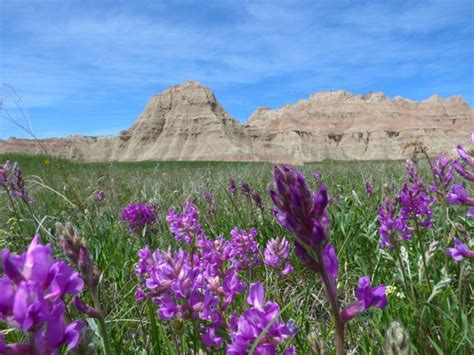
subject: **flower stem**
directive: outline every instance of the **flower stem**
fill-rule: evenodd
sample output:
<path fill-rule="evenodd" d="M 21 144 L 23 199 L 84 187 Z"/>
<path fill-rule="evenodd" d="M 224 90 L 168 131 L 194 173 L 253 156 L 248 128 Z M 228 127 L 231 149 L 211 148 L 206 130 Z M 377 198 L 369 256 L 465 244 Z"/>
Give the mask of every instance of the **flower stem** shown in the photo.
<path fill-rule="evenodd" d="M 101 337 L 103 342 L 104 352 L 105 355 L 111 355 L 113 354 L 111 350 L 108 334 L 105 322 L 105 320 L 101 307 L 100 302 L 95 292 L 90 287 L 90 295 L 94 305 L 94 308 L 98 311 L 100 315 L 97 319 L 98 323 L 99 333 Z"/>
<path fill-rule="evenodd" d="M 320 273 L 326 292 L 329 301 L 331 306 L 333 317 L 335 325 L 336 341 L 336 355 L 342 355 L 345 353 L 344 348 L 344 339 L 345 325 L 341 317 L 339 307 L 337 303 L 337 295 L 334 289 L 331 285 L 331 282 L 324 266 L 321 251 L 318 256 L 319 258 L 319 265 L 321 265 Z"/>

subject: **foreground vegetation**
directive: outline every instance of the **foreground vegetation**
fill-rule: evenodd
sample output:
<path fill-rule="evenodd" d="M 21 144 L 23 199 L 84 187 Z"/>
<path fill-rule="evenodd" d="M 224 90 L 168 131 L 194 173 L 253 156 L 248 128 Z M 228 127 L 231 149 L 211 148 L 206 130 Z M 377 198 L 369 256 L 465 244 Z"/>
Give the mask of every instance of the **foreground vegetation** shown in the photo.
<path fill-rule="evenodd" d="M 169 207 L 179 216 L 187 202 L 192 202 L 198 212 L 200 226 L 210 241 L 222 236 L 224 240 L 231 240 L 231 230 L 245 231 L 256 230 L 255 240 L 258 245 L 255 263 L 239 271 L 243 287 L 234 296 L 229 309 L 241 316 L 248 307 L 249 286 L 261 283 L 265 291 L 265 300 L 278 303 L 280 321 L 295 327 L 278 349 L 282 351 L 293 345 L 299 354 L 335 352 L 337 331 L 323 285 L 317 271 L 306 265 L 296 256 L 292 243 L 289 259 L 294 272 L 284 274 L 264 261 L 264 250 L 269 240 L 284 237 L 291 242 L 300 237 L 276 221 L 268 191 L 274 180 L 271 165 L 261 163 L 149 162 L 143 163 L 75 164 L 54 157 L 2 156 L 0 161 L 17 161 L 22 170 L 28 191 L 35 201 L 30 203 L 2 194 L 0 210 L 0 247 L 18 255 L 27 249 L 34 235 L 40 232 L 42 244 L 51 243 L 53 256 L 67 261 L 60 244 L 68 235 L 76 233 L 85 240 L 92 262 L 97 268 L 96 279 L 86 280 L 81 299 L 101 314 L 76 310 L 69 296 L 65 296 L 69 320 L 80 319 L 87 325 L 82 330 L 82 342 L 75 351 L 121 353 L 157 353 L 224 352 L 232 341 L 227 334 L 219 334 L 223 342 L 207 348 L 201 336 L 200 318 L 192 321 L 184 317 L 163 315 L 156 297 L 137 297 L 137 291 L 147 293 L 142 279 L 148 275 L 137 273 L 138 251 L 148 246 L 151 250 L 183 247 L 194 251 L 194 243 L 184 243 L 170 230 Z M 438 185 L 438 191 L 427 188 L 434 179 L 426 159 L 417 162 L 418 178 L 425 180 L 431 223 L 410 228 L 411 239 L 392 242 L 392 247 L 381 247 L 379 208 L 387 198 L 395 205 L 404 183 L 417 184 L 410 171 L 406 175 L 405 162 L 326 162 L 300 167 L 311 189 L 317 191 L 324 183 L 330 196 L 327 212 L 330 221 L 327 235 L 337 254 L 339 265 L 335 285 L 338 304 L 342 306 L 353 304 L 359 277 L 367 274 L 374 286 L 384 283 L 388 306 L 368 309 L 345 323 L 345 350 L 357 353 L 432 353 L 467 354 L 472 352 L 474 342 L 472 330 L 472 268 L 470 260 L 454 261 L 445 251 L 454 246 L 453 237 L 458 238 L 468 245 L 474 226 L 474 219 L 467 217 L 465 206 L 447 204 L 444 197 L 450 187 Z M 156 222 L 134 231 L 121 209 L 133 202 L 149 203 L 158 217 Z M 0 323 L 7 344 L 26 341 L 22 332 L 11 330 L 8 323 Z M 75 226 L 77 231 L 60 228 L 68 224 Z M 229 187 L 229 180 L 236 181 L 236 191 Z M 463 183 L 464 179 L 454 173 L 454 180 Z M 74 257 L 68 263 L 74 266 Z"/>

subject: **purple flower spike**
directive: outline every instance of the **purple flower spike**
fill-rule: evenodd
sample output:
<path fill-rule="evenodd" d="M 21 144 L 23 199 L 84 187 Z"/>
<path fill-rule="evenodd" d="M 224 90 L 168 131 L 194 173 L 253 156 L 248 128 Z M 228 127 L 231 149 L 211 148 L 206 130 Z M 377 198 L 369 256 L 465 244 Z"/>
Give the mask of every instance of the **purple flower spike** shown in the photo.
<path fill-rule="evenodd" d="M 449 186 L 452 180 L 453 176 L 453 170 L 451 166 L 451 161 L 447 156 L 441 155 L 432 163 L 431 168 L 434 175 L 440 186 L 445 189 Z"/>
<path fill-rule="evenodd" d="M 273 211 L 278 222 L 286 229 L 295 235 L 297 240 L 302 246 L 309 247 L 316 251 L 321 251 L 328 237 L 329 216 L 326 211 L 328 203 L 328 198 L 326 187 L 322 184 L 318 192 L 311 193 L 304 177 L 300 172 L 294 170 L 288 166 L 281 168 L 274 166 L 274 173 L 275 185 L 269 191 L 270 196 L 276 207 Z"/>
<path fill-rule="evenodd" d="M 244 181 L 241 185 L 241 190 L 242 194 L 251 199 L 252 189 L 248 183 Z"/>
<path fill-rule="evenodd" d="M 256 241 L 257 232 L 255 229 L 251 229 L 248 233 L 244 230 L 233 229 L 231 232 L 232 237 L 229 248 L 230 246 L 229 256 L 232 266 L 239 270 L 243 270 L 253 266 L 258 265 L 259 261 L 258 256 L 259 250 L 258 245 Z"/>
<path fill-rule="evenodd" d="M 94 197 L 95 201 L 100 202 L 104 200 L 105 198 L 105 192 L 101 190 L 98 190 L 94 192 Z"/>
<path fill-rule="evenodd" d="M 380 285 L 374 288 L 371 287 L 371 282 L 369 276 L 364 276 L 359 278 L 358 286 L 355 293 L 356 297 L 358 301 L 351 304 L 344 309 L 341 314 L 343 321 L 346 322 L 373 306 L 381 309 L 386 307 L 388 303 L 386 295 L 386 285 Z"/>
<path fill-rule="evenodd" d="M 120 219 L 124 222 L 128 223 L 130 232 L 134 234 L 141 234 L 144 229 L 153 225 L 156 223 L 157 216 L 154 206 L 150 204 L 136 203 L 130 203 L 127 207 L 123 208 L 120 215 Z"/>
<path fill-rule="evenodd" d="M 403 240 L 409 239 L 412 237 L 408 232 L 408 228 L 402 218 L 396 215 L 395 208 L 390 200 L 386 199 L 382 204 L 379 209 L 378 218 L 380 225 L 378 229 L 380 236 L 380 243 L 381 247 L 392 247 L 394 242 L 397 242 Z"/>
<path fill-rule="evenodd" d="M 455 261 L 459 261 L 463 259 L 463 258 L 474 259 L 474 251 L 468 249 L 466 245 L 459 240 L 458 238 L 454 238 L 455 247 L 453 248 L 449 248 L 447 249 L 446 254 L 452 257 Z"/>
<path fill-rule="evenodd" d="M 315 170 L 315 171 L 312 172 L 312 175 L 314 179 L 317 183 L 320 183 L 321 181 L 321 174 L 320 172 Z"/>
<path fill-rule="evenodd" d="M 474 167 L 474 157 L 473 157 L 460 145 L 457 146 L 457 151 L 460 157 L 464 162 L 472 167 Z"/>
<path fill-rule="evenodd" d="M 406 164 L 406 175 L 409 182 L 416 185 L 424 183 L 422 178 L 418 175 L 416 164 L 412 161 L 407 159 Z"/>
<path fill-rule="evenodd" d="M 265 209 L 264 208 L 263 201 L 261 195 L 258 191 L 254 190 L 252 193 L 252 199 L 257 207 L 261 210 Z"/>
<path fill-rule="evenodd" d="M 231 177 L 229 180 L 228 185 L 228 191 L 231 195 L 235 195 L 237 191 L 237 187 L 235 178 Z"/>
<path fill-rule="evenodd" d="M 453 162 L 453 166 L 454 168 L 457 172 L 460 175 L 465 179 L 469 181 L 474 182 L 474 172 L 469 171 L 466 167 L 461 164 L 458 160 L 454 160 Z"/>
<path fill-rule="evenodd" d="M 474 157 L 467 152 L 461 145 L 458 145 L 457 150 L 459 156 L 465 164 L 464 167 L 459 161 L 455 160 L 453 162 L 453 166 L 456 171 L 460 175 L 466 180 L 470 182 L 474 182 L 474 171 L 471 170 L 474 168 Z M 474 217 L 474 197 L 472 198 L 468 197 L 468 194 L 466 190 L 463 186 L 459 184 L 455 184 L 451 190 L 448 195 L 448 203 L 453 204 L 461 204 L 466 205 L 472 207 L 468 210 L 467 217 Z M 474 132 L 471 132 L 471 139 L 473 138 Z M 469 171 L 469 165 L 472 168 Z"/>
<path fill-rule="evenodd" d="M 406 222 L 411 221 L 414 223 L 418 223 L 428 228 L 432 227 L 432 212 L 431 208 L 434 202 L 423 190 L 420 184 L 410 184 L 405 183 L 402 188 L 402 192 L 396 197 L 401 205 L 400 216 L 402 220 Z"/>
<path fill-rule="evenodd" d="M 366 181 L 365 186 L 365 191 L 368 196 L 371 196 L 373 192 L 373 188 L 369 181 Z"/>
<path fill-rule="evenodd" d="M 202 196 L 209 206 L 210 206 L 214 205 L 215 201 L 215 197 L 214 195 L 209 189 L 205 188 L 202 192 Z"/>
<path fill-rule="evenodd" d="M 35 202 L 35 197 L 30 196 L 25 186 L 25 181 L 22 174 L 21 170 L 16 162 L 13 165 L 13 169 L 11 166 L 10 161 L 7 160 L 4 164 L 0 165 L 0 184 L 11 197 L 16 198 L 21 200 L 27 204 L 31 204 Z"/>

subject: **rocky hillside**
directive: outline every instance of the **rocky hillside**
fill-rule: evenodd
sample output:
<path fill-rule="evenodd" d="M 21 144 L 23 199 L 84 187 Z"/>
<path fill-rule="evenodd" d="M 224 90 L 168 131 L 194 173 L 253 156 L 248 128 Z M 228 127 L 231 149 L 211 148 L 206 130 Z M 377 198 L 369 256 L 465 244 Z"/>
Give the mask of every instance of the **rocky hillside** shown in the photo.
<path fill-rule="evenodd" d="M 170 88 L 151 98 L 144 111 L 132 126 L 115 137 L 93 137 L 73 136 L 61 139 L 48 139 L 35 141 L 26 139 L 11 139 L 0 142 L 0 153 L 18 152 L 35 154 L 46 153 L 83 161 L 98 161 L 187 160 L 262 161 L 300 163 L 330 159 L 355 160 L 388 159 L 404 159 L 411 153 L 403 147 L 416 140 L 423 142 L 433 155 L 442 152 L 451 152 L 458 143 L 468 144 L 470 132 L 474 127 L 474 111 L 459 96 L 443 99 L 436 95 L 424 101 L 418 102 L 398 97 L 389 100 L 383 93 L 370 93 L 366 95 L 356 95 L 341 90 L 314 94 L 308 99 L 277 109 L 259 108 L 250 117 L 247 125 L 242 126 L 225 112 L 209 89 L 195 82 L 187 82 Z"/>

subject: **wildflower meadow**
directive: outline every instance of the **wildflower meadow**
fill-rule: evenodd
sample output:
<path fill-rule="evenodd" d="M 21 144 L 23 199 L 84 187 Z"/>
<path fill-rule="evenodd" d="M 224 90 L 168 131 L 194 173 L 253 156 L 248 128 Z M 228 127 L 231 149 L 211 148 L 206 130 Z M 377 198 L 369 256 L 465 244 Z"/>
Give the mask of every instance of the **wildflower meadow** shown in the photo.
<path fill-rule="evenodd" d="M 473 312 L 474 151 L 473 146 L 458 146 L 454 156 L 431 157 L 422 150 L 409 161 L 338 162 L 330 161 L 297 167 L 259 163 L 177 162 L 110 163 L 75 163 L 53 157 L 12 155 L 0 157 L 0 197 L 0 353 L 11 354 L 95 354 L 439 354 L 472 354 L 474 345 Z"/>

